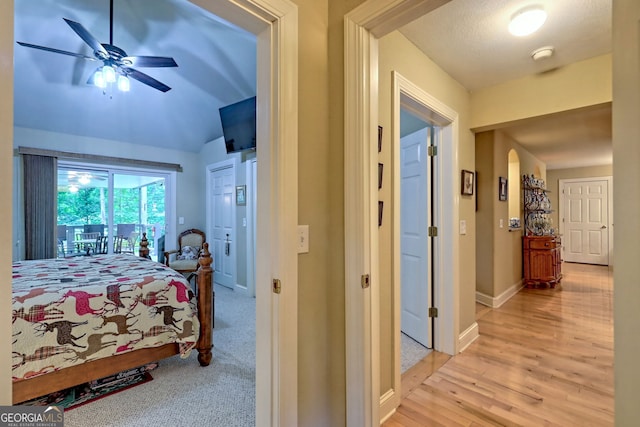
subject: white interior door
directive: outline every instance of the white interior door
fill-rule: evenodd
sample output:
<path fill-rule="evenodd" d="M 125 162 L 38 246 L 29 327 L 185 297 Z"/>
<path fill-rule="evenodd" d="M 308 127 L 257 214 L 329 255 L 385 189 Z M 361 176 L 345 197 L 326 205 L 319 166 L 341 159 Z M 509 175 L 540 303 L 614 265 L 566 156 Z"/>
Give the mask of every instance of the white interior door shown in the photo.
<path fill-rule="evenodd" d="M 560 180 L 560 187 L 562 202 L 561 220 L 563 228 L 563 260 L 570 262 L 609 265 L 609 195 L 608 180 L 595 178 L 582 180 Z"/>
<path fill-rule="evenodd" d="M 233 289 L 236 284 L 236 255 L 237 249 L 235 239 L 235 165 L 232 163 L 210 169 L 210 178 L 212 195 L 211 200 L 212 204 L 211 209 L 212 214 L 211 221 L 212 236 L 207 238 L 213 247 L 214 271 L 214 283 Z"/>
<path fill-rule="evenodd" d="M 429 308 L 431 304 L 431 265 L 429 251 L 428 227 L 430 223 L 429 187 L 428 178 L 430 169 L 427 151 L 429 128 L 425 128 L 414 133 L 401 138 L 400 154 L 401 180 L 401 331 L 426 347 L 431 348 L 431 322 L 429 316 Z"/>

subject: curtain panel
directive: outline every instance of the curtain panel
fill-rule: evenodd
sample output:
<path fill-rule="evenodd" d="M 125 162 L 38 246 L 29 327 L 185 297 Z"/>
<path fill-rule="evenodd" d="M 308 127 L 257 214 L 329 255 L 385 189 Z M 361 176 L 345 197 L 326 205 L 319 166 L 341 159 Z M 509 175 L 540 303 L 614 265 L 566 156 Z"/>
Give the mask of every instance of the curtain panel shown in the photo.
<path fill-rule="evenodd" d="M 30 260 L 55 258 L 57 254 L 57 237 L 56 233 L 57 217 L 57 159 L 53 157 L 22 154 L 23 164 L 25 239 L 25 259 Z"/>

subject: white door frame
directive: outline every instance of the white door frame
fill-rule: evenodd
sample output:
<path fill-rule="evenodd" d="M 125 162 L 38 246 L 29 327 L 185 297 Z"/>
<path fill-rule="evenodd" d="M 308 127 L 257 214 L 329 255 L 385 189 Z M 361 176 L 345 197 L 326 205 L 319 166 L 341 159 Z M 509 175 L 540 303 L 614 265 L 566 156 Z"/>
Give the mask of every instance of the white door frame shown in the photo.
<path fill-rule="evenodd" d="M 247 262 L 246 269 L 246 275 L 247 279 L 246 288 L 243 290 L 246 296 L 255 297 L 255 265 L 256 259 L 255 255 L 256 243 L 256 229 L 257 171 L 257 160 L 254 158 L 247 161 L 246 168 L 246 213 L 246 258 Z"/>
<path fill-rule="evenodd" d="M 297 254 L 298 190 L 298 15 L 297 6 L 288 0 L 190 0 L 195 4 L 257 35 L 257 90 L 258 110 L 257 121 L 258 147 L 257 151 L 259 182 L 272 184 L 259 187 L 256 244 L 258 253 L 263 254 L 256 261 L 256 426 L 297 425 L 298 377 L 297 325 L 298 321 L 298 258 Z M 272 292 L 272 279 L 279 279 L 283 287 L 280 295 Z"/>
<path fill-rule="evenodd" d="M 433 349 L 450 354 L 457 354 L 458 324 L 457 269 L 453 270 L 456 261 L 449 253 L 455 246 L 457 251 L 457 235 L 451 227 L 457 223 L 457 219 L 447 224 L 447 212 L 453 213 L 457 218 L 457 202 L 443 197 L 444 194 L 455 194 L 454 200 L 458 197 L 456 190 L 452 192 L 451 183 L 455 182 L 457 167 L 453 165 L 453 153 L 457 153 L 458 137 L 458 117 L 457 113 L 394 70 L 392 77 L 392 155 L 394 182 L 392 210 L 394 219 L 392 237 L 393 255 L 392 259 L 393 283 L 392 293 L 394 297 L 392 338 L 394 359 L 392 378 L 393 389 L 388 391 L 382 390 L 382 396 L 380 414 L 384 417 L 393 412 L 401 402 L 401 278 L 400 211 L 401 207 L 400 192 L 400 112 L 402 107 L 435 127 L 433 138 L 437 141 L 438 153 L 433 166 L 434 180 L 432 199 L 434 206 L 433 224 L 440 230 L 432 248 L 434 257 L 433 262 L 434 276 L 433 287 L 434 297 L 432 305 L 439 308 L 440 315 L 434 319 L 433 331 Z"/>
<path fill-rule="evenodd" d="M 237 157 L 230 158 L 230 159 L 214 163 L 206 166 L 206 228 L 206 233 L 209 242 L 213 242 L 214 230 L 213 218 L 215 213 L 212 206 L 215 199 L 212 195 L 214 188 L 214 173 L 222 170 L 231 169 L 233 172 L 233 187 L 235 192 Z M 237 236 L 236 206 L 234 201 L 232 201 L 232 229 L 231 242 L 233 243 L 232 250 L 235 251 L 237 250 L 233 247 L 238 245 Z M 237 256 L 232 277 L 234 291 L 237 287 Z M 215 263 L 215 252 L 213 258 Z M 211 248 L 212 243 L 209 244 Z"/>
<path fill-rule="evenodd" d="M 564 188 L 566 184 L 571 183 L 594 181 L 606 181 L 608 194 L 607 201 L 608 206 L 607 207 L 608 223 L 606 225 L 608 229 L 608 265 L 612 267 L 614 263 L 613 250 L 614 239 L 613 226 L 613 176 L 604 176 L 602 177 L 574 178 L 572 179 L 559 179 L 558 182 L 559 193 L 558 206 L 559 230 L 560 235 L 565 235 L 565 226 L 562 220 L 565 215 L 564 209 L 565 197 Z"/>
<path fill-rule="evenodd" d="M 345 98 L 344 138 L 345 144 L 345 273 L 346 395 L 347 399 L 346 420 L 348 426 L 377 425 L 380 419 L 379 294 L 378 259 L 377 196 L 377 153 L 371 142 L 376 140 L 378 121 L 378 38 L 444 4 L 448 0 L 412 0 L 408 1 L 368 0 L 346 15 L 344 28 Z M 442 296 L 444 306 L 452 308 L 443 322 L 451 332 L 437 337 L 441 351 L 453 354 L 458 352 L 459 259 L 457 239 L 453 238 L 442 250 L 443 256 L 439 270 L 448 272 L 446 290 Z M 459 184 L 457 147 L 458 129 L 456 115 L 449 129 L 453 143 L 442 152 L 442 165 L 448 176 L 441 183 L 441 194 L 452 194 L 441 203 L 442 212 L 448 212 L 441 217 L 442 235 L 455 236 L 459 215 L 459 196 L 455 190 Z"/>

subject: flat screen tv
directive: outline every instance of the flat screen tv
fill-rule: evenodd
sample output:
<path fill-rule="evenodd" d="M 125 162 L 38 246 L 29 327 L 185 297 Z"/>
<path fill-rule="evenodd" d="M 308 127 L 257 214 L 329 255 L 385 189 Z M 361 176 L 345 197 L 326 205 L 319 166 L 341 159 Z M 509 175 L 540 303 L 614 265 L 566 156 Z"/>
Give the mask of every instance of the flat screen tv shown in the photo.
<path fill-rule="evenodd" d="M 227 153 L 237 152 L 256 148 L 256 96 L 252 97 L 224 107 L 219 109 L 224 139 Z"/>

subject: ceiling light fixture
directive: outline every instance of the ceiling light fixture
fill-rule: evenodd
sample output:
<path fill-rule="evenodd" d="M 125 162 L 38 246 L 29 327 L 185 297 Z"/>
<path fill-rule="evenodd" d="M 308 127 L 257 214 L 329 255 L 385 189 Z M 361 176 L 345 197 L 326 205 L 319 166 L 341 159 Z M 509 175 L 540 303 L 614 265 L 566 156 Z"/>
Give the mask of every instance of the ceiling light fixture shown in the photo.
<path fill-rule="evenodd" d="M 130 82 L 127 76 L 121 74 L 121 75 L 118 76 L 117 81 L 117 86 L 120 91 L 125 92 L 129 92 L 130 88 Z"/>
<path fill-rule="evenodd" d="M 519 37 L 529 35 L 535 32 L 543 25 L 546 20 L 547 14 L 539 5 L 534 7 L 526 8 L 519 11 L 513 15 L 509 24 L 508 29 L 511 34 Z"/>
<path fill-rule="evenodd" d="M 93 74 L 89 80 L 88 83 L 102 89 L 106 89 L 110 85 L 115 83 L 115 85 L 120 92 L 130 92 L 130 80 L 122 69 L 113 66 L 105 65 L 105 66 L 98 68 Z"/>

